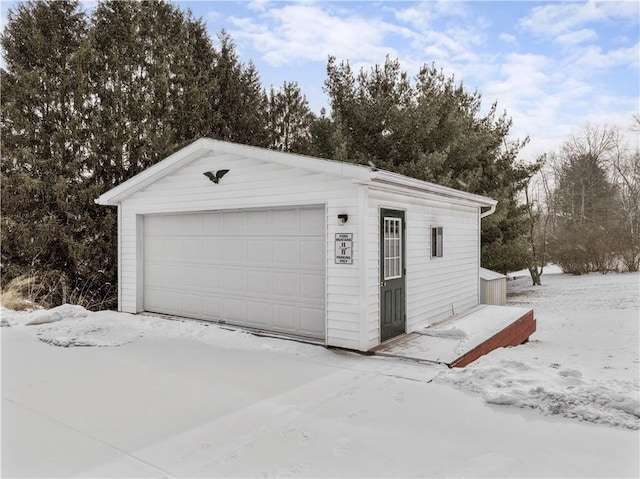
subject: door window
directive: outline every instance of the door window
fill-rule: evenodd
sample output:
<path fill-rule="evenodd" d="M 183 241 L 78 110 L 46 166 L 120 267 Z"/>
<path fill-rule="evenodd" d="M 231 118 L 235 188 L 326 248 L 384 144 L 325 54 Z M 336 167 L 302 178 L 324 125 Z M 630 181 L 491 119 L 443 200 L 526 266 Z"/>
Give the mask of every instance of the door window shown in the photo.
<path fill-rule="evenodd" d="M 384 277 L 385 280 L 394 279 L 402 277 L 402 242 L 401 233 L 402 229 L 401 218 L 385 217 L 384 220 L 384 239 L 383 237 L 384 249 L 383 259 Z"/>

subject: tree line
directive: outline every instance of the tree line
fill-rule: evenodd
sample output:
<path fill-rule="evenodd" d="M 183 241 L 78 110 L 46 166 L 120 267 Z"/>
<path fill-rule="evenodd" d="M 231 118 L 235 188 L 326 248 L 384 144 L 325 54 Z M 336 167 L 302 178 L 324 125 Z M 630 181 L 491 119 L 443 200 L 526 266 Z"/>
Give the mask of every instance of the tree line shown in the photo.
<path fill-rule="evenodd" d="M 366 164 L 498 199 L 497 213 L 482 221 L 482 265 L 506 273 L 529 265 L 527 206 L 517 200 L 541 165 L 520 162 L 517 155 L 528 139 L 510 140 L 511 119 L 494 104 L 483 114 L 480 92 L 471 92 L 432 64 L 425 64 L 414 78 L 409 76 L 395 59 L 387 58 L 371 69 L 354 72 L 348 62 L 328 57 L 325 89 L 330 111 L 313 112 L 295 80 L 265 90 L 253 62 L 241 62 L 231 36 L 222 30 L 213 42 L 201 20 L 163 0 L 139 2 L 100 1 L 89 15 L 76 0 L 22 2 L 10 10 L 0 40 L 6 64 L 0 73 L 3 94 L 1 115 L 2 229 L 2 286 L 18 276 L 29 275 L 43 285 L 39 300 L 53 304 L 79 299 L 90 308 L 115 306 L 117 279 L 117 215 L 115 209 L 96 206 L 93 199 L 199 137 L 206 137 L 337 160 Z"/>
<path fill-rule="evenodd" d="M 533 177 L 525 193 L 528 221 L 528 239 L 531 251 L 529 268 L 534 285 L 541 284 L 540 277 L 546 263 L 553 262 L 561 266 L 563 272 L 580 275 L 591 272 L 630 271 L 634 272 L 640 270 L 640 150 L 625 143 L 620 128 L 587 125 L 582 132 L 568 139 L 558 151 L 547 153 L 540 158 L 541 170 Z M 635 116 L 632 128 L 636 133 L 640 133 L 640 116 Z"/>

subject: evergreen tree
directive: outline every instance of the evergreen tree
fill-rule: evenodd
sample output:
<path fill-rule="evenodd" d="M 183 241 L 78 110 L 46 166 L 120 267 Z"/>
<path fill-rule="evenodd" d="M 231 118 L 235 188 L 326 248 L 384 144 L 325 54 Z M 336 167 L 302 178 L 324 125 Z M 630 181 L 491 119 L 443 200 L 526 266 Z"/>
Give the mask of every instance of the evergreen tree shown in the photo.
<path fill-rule="evenodd" d="M 114 306 L 117 273 L 116 210 L 95 205 L 94 198 L 166 156 L 178 147 L 201 136 L 217 136 L 220 113 L 215 102 L 222 97 L 215 69 L 218 57 L 201 22 L 164 1 L 132 2 L 107 1 L 97 4 L 90 23 L 75 0 L 21 3 L 9 14 L 2 40 L 7 68 L 2 71 L 3 94 L 2 125 L 2 242 L 3 284 L 21 274 L 35 275 L 59 293 L 52 303 L 80 299 L 88 306 Z M 239 80 L 243 84 L 228 90 L 246 92 L 245 99 L 256 95 L 257 71 L 241 67 Z"/>
<path fill-rule="evenodd" d="M 310 110 L 306 98 L 302 93 L 297 83 L 293 82 L 284 82 L 281 88 L 276 91 L 272 86 L 268 98 L 268 130 L 270 134 L 270 148 L 289 152 L 308 153 L 310 146 L 310 126 L 313 119 L 313 115 Z"/>
<path fill-rule="evenodd" d="M 614 256 L 615 251 L 611 244 L 613 240 L 610 234 L 616 227 L 616 190 L 607 177 L 607 173 L 598 154 L 592 151 L 582 152 L 571 152 L 565 147 L 565 156 L 559 170 L 558 181 L 554 196 L 555 206 L 560 214 L 559 227 L 553 244 L 554 258 L 562 267 L 564 271 L 574 274 L 581 274 L 593 271 L 606 271 L 613 268 Z"/>
<path fill-rule="evenodd" d="M 332 111 L 330 119 L 320 118 L 313 128 L 313 151 L 321 156 L 367 164 L 373 162 L 377 167 L 470 192 L 490 196 L 498 200 L 498 208 L 495 214 L 483 221 L 483 265 L 503 272 L 520 269 L 527 265 L 527 244 L 522 238 L 525 228 L 525 209 L 518 205 L 517 197 L 539 165 L 525 165 L 517 161 L 518 152 L 527 141 L 508 141 L 512 121 L 505 114 L 497 115 L 497 104 L 492 105 L 488 113 L 481 115 L 481 97 L 478 92 L 468 93 L 462 84 L 456 84 L 453 77 L 447 78 L 432 65 L 424 65 L 412 83 L 397 61 L 387 58 L 383 66 L 376 65 L 368 72 L 362 70 L 355 76 L 348 62 L 338 63 L 330 56 L 327 67 L 328 76 L 324 88 L 329 97 Z"/>
<path fill-rule="evenodd" d="M 253 63 L 246 65 L 240 64 L 235 45 L 230 37 L 223 29 L 218 35 L 220 46 L 215 55 L 213 71 L 213 76 L 217 82 L 218 94 L 211 98 L 215 114 L 215 120 L 213 135 L 218 139 L 257 146 L 268 146 L 269 139 L 266 114 L 267 100 L 266 94 L 261 85 L 259 75 Z"/>
<path fill-rule="evenodd" d="M 58 277 L 56 282 L 63 284 L 65 291 L 69 291 L 91 274 L 84 259 L 86 228 L 78 211 L 77 198 L 82 188 L 86 150 L 83 141 L 83 110 L 89 94 L 81 80 L 77 52 L 87 35 L 88 23 L 76 0 L 63 0 L 20 3 L 8 13 L 7 23 L 1 37 L 6 67 L 1 71 L 3 92 L 2 127 L 2 284 L 22 274 Z"/>

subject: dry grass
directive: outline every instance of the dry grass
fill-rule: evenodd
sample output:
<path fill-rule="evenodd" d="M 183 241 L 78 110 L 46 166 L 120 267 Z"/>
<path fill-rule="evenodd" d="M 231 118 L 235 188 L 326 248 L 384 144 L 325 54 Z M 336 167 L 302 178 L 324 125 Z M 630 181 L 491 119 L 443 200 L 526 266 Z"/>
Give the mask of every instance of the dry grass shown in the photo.
<path fill-rule="evenodd" d="M 5 308 L 17 311 L 38 308 L 49 308 L 63 304 L 70 304 L 79 305 L 89 310 L 109 309 L 116 305 L 116 291 L 114 286 L 104 280 L 104 274 L 100 272 L 94 274 L 87 280 L 78 285 L 71 285 L 65 274 L 57 271 L 49 271 L 44 274 L 24 275 L 13 279 L 4 287 L 0 288 L 0 304 Z"/>
<path fill-rule="evenodd" d="M 4 288 L 0 288 L 0 305 L 8 309 L 18 311 L 37 308 L 38 306 L 35 301 L 38 294 L 39 287 L 36 283 L 35 277 L 21 276 L 10 281 Z"/>

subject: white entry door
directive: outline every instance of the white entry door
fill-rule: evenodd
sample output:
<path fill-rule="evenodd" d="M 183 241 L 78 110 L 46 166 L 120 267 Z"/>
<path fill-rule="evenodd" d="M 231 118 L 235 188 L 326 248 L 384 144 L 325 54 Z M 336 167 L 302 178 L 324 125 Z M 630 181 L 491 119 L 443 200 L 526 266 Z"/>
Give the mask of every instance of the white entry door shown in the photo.
<path fill-rule="evenodd" d="M 178 214 L 152 215 L 144 217 L 143 268 L 144 310 L 206 320 L 224 321 L 233 324 L 269 331 L 325 340 L 325 252 L 326 248 L 325 229 L 326 217 L 324 207 L 299 207 L 295 208 Z"/>

